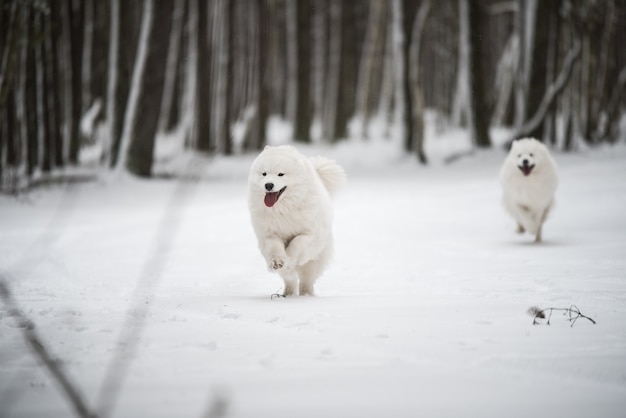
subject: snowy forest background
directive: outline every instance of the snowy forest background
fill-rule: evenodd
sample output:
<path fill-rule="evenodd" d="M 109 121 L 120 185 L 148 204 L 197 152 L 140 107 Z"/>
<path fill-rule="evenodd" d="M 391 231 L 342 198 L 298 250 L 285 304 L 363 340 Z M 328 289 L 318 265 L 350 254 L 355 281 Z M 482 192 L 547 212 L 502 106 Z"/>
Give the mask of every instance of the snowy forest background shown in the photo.
<path fill-rule="evenodd" d="M 593 1 L 479 0 L 440 1 L 222 0 L 105 1 L 85 0 L 4 0 L 0 2 L 0 174 L 2 191 L 15 192 L 64 167 L 86 164 L 126 169 L 140 176 L 153 176 L 155 138 L 175 132 L 185 149 L 224 155 L 259 149 L 267 142 L 268 121 L 275 116 L 290 124 L 295 141 L 333 143 L 349 137 L 401 135 L 404 148 L 422 163 L 429 161 L 424 149 L 424 116 L 427 109 L 437 127 L 466 126 L 476 147 L 491 147 L 490 127 L 506 127 L 512 138 L 531 134 L 562 150 L 573 150 L 580 141 L 590 144 L 618 141 L 626 80 L 626 50 L 623 46 L 626 24 L 626 2 L 622 0 Z"/>
<path fill-rule="evenodd" d="M 626 407 L 626 258 L 626 47 L 626 0 L 177 0 L 0 0 L 0 417 L 304 417 L 513 417 L 550 416 L 623 418 Z M 344 166 L 350 182 L 335 201 L 335 259 L 316 287 L 317 297 L 271 298 L 281 287 L 280 277 L 265 270 L 249 220 L 245 183 L 252 159 L 264 144 L 295 142 L 304 154 L 322 153 Z M 509 141 L 530 134 L 548 143 L 559 166 L 557 206 L 547 222 L 543 244 L 514 233 L 515 224 L 502 209 L 497 175 Z M 527 313 L 532 306 L 550 313 L 542 320 Z"/>

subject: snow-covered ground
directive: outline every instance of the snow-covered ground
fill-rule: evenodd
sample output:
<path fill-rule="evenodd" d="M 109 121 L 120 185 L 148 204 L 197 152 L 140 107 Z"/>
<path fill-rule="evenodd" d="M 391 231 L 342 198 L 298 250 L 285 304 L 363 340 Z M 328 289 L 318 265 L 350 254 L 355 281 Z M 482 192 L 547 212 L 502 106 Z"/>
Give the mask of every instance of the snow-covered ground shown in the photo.
<path fill-rule="evenodd" d="M 544 227 L 544 244 L 535 245 L 531 236 L 519 236 L 501 206 L 497 173 L 505 152 L 498 150 L 477 152 L 448 165 L 436 162 L 423 168 L 389 144 L 377 142 L 322 149 L 347 167 L 350 183 L 336 200 L 336 258 L 317 285 L 318 296 L 270 300 L 270 295 L 282 289 L 279 277 L 266 271 L 250 226 L 246 203 L 246 175 L 253 156 L 211 160 L 200 169 L 201 182 L 107 178 L 96 182 L 40 188 L 19 199 L 0 196 L 0 269 L 23 312 L 36 324 L 36 332 L 76 384 L 90 408 L 103 412 L 103 399 L 116 399 L 108 411 L 116 417 L 527 417 L 532 416 L 625 417 L 626 400 L 626 145 L 555 155 L 561 176 L 556 209 Z M 29 351 L 12 313 L 0 303 L 0 417 L 69 417 L 73 413 L 58 387 Z M 528 307 L 568 307 L 573 304 L 598 324 L 580 318 L 573 327 L 559 312 L 553 315 L 551 325 L 532 325 Z M 101 389 L 115 357 L 125 349 L 134 353 L 110 397 Z"/>

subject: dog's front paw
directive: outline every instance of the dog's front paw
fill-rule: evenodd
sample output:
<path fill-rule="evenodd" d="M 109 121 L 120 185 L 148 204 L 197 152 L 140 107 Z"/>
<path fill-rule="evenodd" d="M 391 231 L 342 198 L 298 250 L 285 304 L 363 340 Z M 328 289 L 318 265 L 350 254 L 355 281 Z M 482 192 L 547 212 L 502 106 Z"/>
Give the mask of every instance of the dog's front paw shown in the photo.
<path fill-rule="evenodd" d="M 285 264 L 285 262 L 280 258 L 274 258 L 270 260 L 269 265 L 270 270 L 278 270 L 282 268 Z"/>

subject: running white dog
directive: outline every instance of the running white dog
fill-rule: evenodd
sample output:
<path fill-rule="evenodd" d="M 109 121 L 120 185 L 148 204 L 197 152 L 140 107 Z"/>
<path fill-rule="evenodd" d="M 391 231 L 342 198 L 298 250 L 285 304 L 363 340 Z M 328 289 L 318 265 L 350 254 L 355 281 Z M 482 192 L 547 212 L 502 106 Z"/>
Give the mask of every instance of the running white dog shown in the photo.
<path fill-rule="evenodd" d="M 283 296 L 299 294 L 304 295 L 313 295 L 315 282 L 330 261 L 333 250 L 332 221 L 333 214 L 331 196 L 345 181 L 345 172 L 337 163 L 323 157 L 306 157 L 291 146 L 267 146 L 254 161 L 250 169 L 248 202 L 253 226 L 260 250 L 266 261 L 269 270 L 277 272 L 285 282 Z"/>
<path fill-rule="evenodd" d="M 517 222 L 517 232 L 522 233 L 527 232 L 535 236 L 535 242 L 542 242 L 542 227 L 554 204 L 554 196 L 558 183 L 556 164 L 551 156 L 547 147 L 538 140 L 531 138 L 524 138 L 513 142 L 511 149 L 500 170 L 500 181 L 503 191 L 503 199 L 504 207 Z"/>

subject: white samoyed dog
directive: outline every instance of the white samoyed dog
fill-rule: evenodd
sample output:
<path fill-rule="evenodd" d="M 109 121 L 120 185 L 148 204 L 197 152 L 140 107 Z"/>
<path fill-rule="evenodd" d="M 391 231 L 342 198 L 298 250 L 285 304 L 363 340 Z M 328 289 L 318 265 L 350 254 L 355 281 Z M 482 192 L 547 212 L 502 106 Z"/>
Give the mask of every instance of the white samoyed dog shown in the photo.
<path fill-rule="evenodd" d="M 248 203 L 253 227 L 257 238 L 260 251 L 266 261 L 269 270 L 278 273 L 284 281 L 284 291 L 282 296 L 295 295 L 314 295 L 314 284 L 330 261 L 333 250 L 332 221 L 333 215 L 331 198 L 334 193 L 346 180 L 345 172 L 338 164 L 324 157 L 306 157 L 292 146 L 284 145 L 275 147 L 267 146 L 252 163 L 249 175 Z"/>
<path fill-rule="evenodd" d="M 499 176 L 503 192 L 503 203 L 506 210 L 517 222 L 517 232 L 522 233 L 527 232 L 535 236 L 535 242 L 542 242 L 542 227 L 554 204 L 554 196 L 558 184 L 557 167 L 547 147 L 539 141 L 533 138 L 525 138 L 513 141 L 510 151 L 501 168 Z"/>

